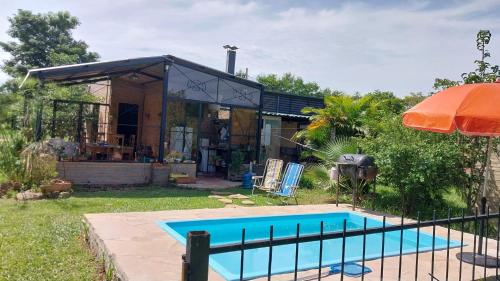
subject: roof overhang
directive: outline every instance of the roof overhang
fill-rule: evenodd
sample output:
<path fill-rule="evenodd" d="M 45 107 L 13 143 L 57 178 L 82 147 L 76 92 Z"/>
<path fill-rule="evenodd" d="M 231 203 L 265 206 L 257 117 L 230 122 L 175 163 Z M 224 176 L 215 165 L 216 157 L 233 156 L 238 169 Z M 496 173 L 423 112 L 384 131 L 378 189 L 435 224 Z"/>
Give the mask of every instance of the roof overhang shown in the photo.
<path fill-rule="evenodd" d="M 292 114 L 276 112 L 264 111 L 262 111 L 263 116 L 264 115 L 282 117 L 294 118 L 303 119 L 310 119 L 311 116 L 306 115 Z"/>
<path fill-rule="evenodd" d="M 158 81 L 163 79 L 163 68 L 157 67 L 162 64 L 176 64 L 207 73 L 229 80 L 252 87 L 263 88 L 262 84 L 235 76 L 231 74 L 208 67 L 170 55 L 145 57 L 111 61 L 86 63 L 52 67 L 33 69 L 29 70 L 21 85 L 21 87 L 29 77 L 33 77 L 43 81 L 66 84 L 71 85 L 71 84 L 92 83 L 113 78 L 118 77 L 131 73 L 135 73 L 141 77 L 141 82 L 148 83 Z"/>
<path fill-rule="evenodd" d="M 99 80 L 108 79 L 129 73 L 137 72 L 165 62 L 169 62 L 168 58 L 164 56 L 157 56 L 153 57 L 146 57 L 112 61 L 102 62 L 96 62 L 79 64 L 33 69 L 29 70 L 23 82 L 24 83 L 28 77 L 33 77 L 43 81 L 58 83 L 76 83 L 80 82 L 85 83 L 91 83 Z M 152 74 L 149 76 L 156 76 L 158 75 Z"/>

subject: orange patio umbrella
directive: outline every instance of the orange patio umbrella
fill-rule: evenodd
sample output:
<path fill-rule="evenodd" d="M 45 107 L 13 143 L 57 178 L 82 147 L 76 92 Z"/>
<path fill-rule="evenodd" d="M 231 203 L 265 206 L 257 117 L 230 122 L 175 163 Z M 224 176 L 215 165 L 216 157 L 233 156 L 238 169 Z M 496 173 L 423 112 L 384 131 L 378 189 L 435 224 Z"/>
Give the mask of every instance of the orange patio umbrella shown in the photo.
<path fill-rule="evenodd" d="M 403 123 L 405 126 L 421 130 L 443 133 L 452 133 L 457 130 L 464 135 L 473 136 L 485 136 L 489 137 L 487 152 L 487 159 L 485 173 L 485 179 L 483 183 L 482 200 L 484 208 L 486 201 L 487 180 L 489 177 L 489 171 L 492 146 L 492 137 L 500 136 L 500 79 L 495 83 L 485 83 L 469 84 L 451 87 L 427 98 L 409 110 L 403 113 Z M 478 248 L 478 254 L 481 254 L 482 238 Z M 476 261 L 473 255 L 471 260 Z M 481 230 L 485 229 L 481 225 Z"/>
<path fill-rule="evenodd" d="M 500 80 L 494 83 L 486 83 L 468 84 L 451 87 L 427 98 L 407 111 L 403 113 L 403 123 L 405 126 L 417 129 L 442 133 L 451 133 L 457 130 L 464 135 L 473 136 L 490 136 L 487 149 L 487 169 L 485 169 L 485 178 L 483 188 L 483 198 L 486 194 L 487 181 L 489 169 L 492 143 L 492 137 L 500 136 Z"/>
<path fill-rule="evenodd" d="M 500 83 L 487 83 L 469 84 L 452 87 L 431 96 L 407 111 L 403 115 L 403 125 L 417 129 L 443 133 L 451 133 L 457 130 L 464 135 L 475 136 L 500 136 Z"/>

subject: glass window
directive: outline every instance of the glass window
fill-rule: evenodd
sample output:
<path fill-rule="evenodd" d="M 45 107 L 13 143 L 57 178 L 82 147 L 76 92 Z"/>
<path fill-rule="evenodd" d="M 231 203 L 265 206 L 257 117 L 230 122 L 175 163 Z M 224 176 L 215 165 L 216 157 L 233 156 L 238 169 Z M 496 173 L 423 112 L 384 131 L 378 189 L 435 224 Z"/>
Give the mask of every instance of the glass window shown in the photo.
<path fill-rule="evenodd" d="M 231 149 L 234 150 L 238 149 L 246 153 L 246 160 L 255 160 L 256 133 L 257 129 L 257 114 L 255 110 L 238 108 L 233 108 L 231 117 L 232 121 L 231 128 Z"/>
<path fill-rule="evenodd" d="M 169 70 L 168 93 L 170 97 L 208 102 L 217 102 L 217 90 L 218 78 L 212 75 L 179 65 L 173 64 Z"/>
<path fill-rule="evenodd" d="M 184 101 L 170 100 L 168 103 L 168 108 L 167 129 L 169 133 L 167 134 L 168 144 L 166 159 L 179 158 L 186 160 L 196 160 L 197 156 L 198 123 L 198 112 L 200 104 Z"/>
<path fill-rule="evenodd" d="M 251 87 L 225 79 L 220 79 L 219 84 L 218 102 L 225 105 L 232 105 L 245 107 L 258 108 L 260 100 L 260 89 Z"/>

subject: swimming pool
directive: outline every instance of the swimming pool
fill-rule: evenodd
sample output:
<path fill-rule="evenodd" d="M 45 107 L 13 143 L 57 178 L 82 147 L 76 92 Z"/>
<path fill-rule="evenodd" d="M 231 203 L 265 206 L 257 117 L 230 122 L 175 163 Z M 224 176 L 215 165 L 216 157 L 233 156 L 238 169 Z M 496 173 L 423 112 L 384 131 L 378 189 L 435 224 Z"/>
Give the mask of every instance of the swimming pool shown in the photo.
<path fill-rule="evenodd" d="M 348 230 L 363 229 L 364 217 L 354 212 L 333 212 L 327 213 L 253 217 L 159 222 L 160 226 L 168 233 L 185 245 L 188 231 L 201 230 L 209 231 L 211 238 L 211 245 L 217 245 L 241 242 L 242 228 L 246 229 L 246 241 L 262 239 L 268 239 L 270 226 L 273 225 L 274 231 L 274 238 L 296 236 L 296 224 L 300 222 L 300 235 L 313 234 L 318 234 L 320 230 L 320 222 L 324 221 L 324 232 L 342 231 L 344 218 L 346 221 Z M 210 266 L 227 280 L 239 280 L 240 268 L 240 251 L 210 255 Z M 249 279 L 267 275 L 269 248 L 246 250 L 244 255 L 244 278 Z M 295 264 L 295 244 L 273 247 L 272 268 L 272 274 L 293 272 Z M 307 242 L 299 244 L 299 253 L 298 266 L 299 270 L 317 268 L 319 264 L 319 242 Z M 340 263 L 342 239 L 323 240 L 323 253 L 322 262 L 323 266 Z M 358 237 L 350 237 L 346 239 L 345 261 L 360 261 L 362 257 L 362 236 Z M 372 234 L 366 236 L 366 259 L 376 259 L 381 257 L 382 234 Z M 384 250 L 385 256 L 399 255 L 400 241 L 400 231 L 386 232 Z M 403 239 L 403 253 L 416 253 L 416 246 L 417 234 L 416 230 L 404 230 Z M 427 251 L 432 249 L 432 236 L 421 232 L 419 240 L 419 251 Z M 435 243 L 435 249 L 445 249 L 447 245 L 447 239 L 436 236 Z M 367 218 L 367 228 L 382 226 L 382 221 Z M 450 247 L 460 246 L 460 242 L 450 240 Z"/>

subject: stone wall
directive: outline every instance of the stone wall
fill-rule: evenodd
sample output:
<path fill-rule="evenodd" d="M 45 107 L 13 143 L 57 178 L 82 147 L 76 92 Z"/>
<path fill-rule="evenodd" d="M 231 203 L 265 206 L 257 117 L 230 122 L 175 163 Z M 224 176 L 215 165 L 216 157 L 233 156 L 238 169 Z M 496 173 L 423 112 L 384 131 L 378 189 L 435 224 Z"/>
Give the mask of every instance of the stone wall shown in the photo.
<path fill-rule="evenodd" d="M 77 185 L 91 185 L 95 186 L 114 185 L 134 185 L 151 184 L 163 186 L 167 185 L 170 173 L 185 173 L 191 177 L 196 177 L 196 164 L 180 163 L 171 163 L 161 166 L 157 166 L 150 163 L 103 162 L 69 162 L 63 161 L 57 163 L 57 170 L 59 177 L 68 180 Z"/>

